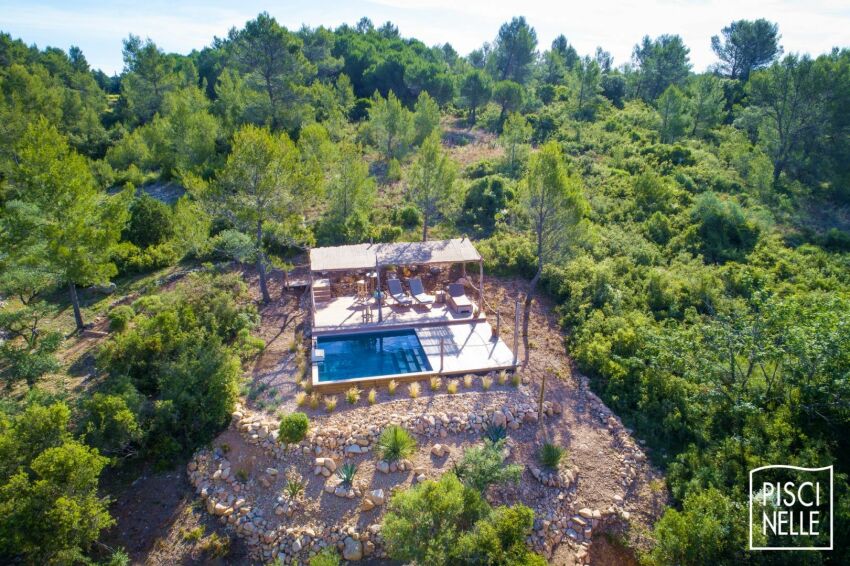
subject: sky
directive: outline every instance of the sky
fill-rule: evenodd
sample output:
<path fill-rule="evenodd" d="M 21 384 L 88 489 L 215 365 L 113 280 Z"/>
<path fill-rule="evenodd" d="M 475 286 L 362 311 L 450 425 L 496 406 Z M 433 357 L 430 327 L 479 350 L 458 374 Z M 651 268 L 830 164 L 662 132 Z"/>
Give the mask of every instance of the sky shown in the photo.
<path fill-rule="evenodd" d="M 733 20 L 765 18 L 778 23 L 785 52 L 821 54 L 835 46 L 850 47 L 850 0 L 564 0 L 558 1 L 522 0 L 292 0 L 285 2 L 242 0 L 229 2 L 221 0 L 109 0 L 0 0 L 0 30 L 41 48 L 52 46 L 67 49 L 74 44 L 82 49 L 91 66 L 109 74 L 122 72 L 122 41 L 130 33 L 151 39 L 165 51 L 183 53 L 209 45 L 214 36 L 224 37 L 230 28 L 239 27 L 265 10 L 290 29 L 320 26 L 335 27 L 343 23 L 353 24 L 366 15 L 377 25 L 389 20 L 396 24 L 404 37 L 416 37 L 431 46 L 448 42 L 463 55 L 495 38 L 499 25 L 521 14 L 536 29 L 541 51 L 548 48 L 555 36 L 563 33 L 581 54 L 592 53 L 598 45 L 612 53 L 616 66 L 628 62 L 634 45 L 645 35 L 653 37 L 666 33 L 680 34 L 691 51 L 691 61 L 695 71 L 703 71 L 716 60 L 710 48 L 710 38 Z"/>

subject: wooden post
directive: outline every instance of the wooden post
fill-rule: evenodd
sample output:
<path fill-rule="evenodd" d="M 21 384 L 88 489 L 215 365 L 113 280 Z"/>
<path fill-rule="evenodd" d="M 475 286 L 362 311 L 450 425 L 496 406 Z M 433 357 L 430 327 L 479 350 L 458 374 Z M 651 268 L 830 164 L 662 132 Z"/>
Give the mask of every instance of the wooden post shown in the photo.
<path fill-rule="evenodd" d="M 518 360 L 518 346 L 519 332 L 520 310 L 520 301 L 518 297 L 515 301 L 515 314 L 514 337 L 514 342 L 513 355 L 514 353 L 513 364 L 515 368 Z"/>
<path fill-rule="evenodd" d="M 440 337 L 440 368 L 439 372 L 441 375 L 444 369 L 444 338 Z"/>
<path fill-rule="evenodd" d="M 382 322 L 382 306 L 381 283 L 381 278 L 378 259 L 376 257 L 376 264 L 375 268 L 376 278 L 376 292 L 377 294 L 376 298 L 378 310 L 378 323 Z"/>
<path fill-rule="evenodd" d="M 483 271 L 483 258 L 479 262 L 479 313 L 482 314 L 484 313 L 484 294 Z"/>
<path fill-rule="evenodd" d="M 497 311 L 496 329 L 495 334 L 495 335 L 497 339 L 500 335 L 501 316 L 500 311 Z"/>

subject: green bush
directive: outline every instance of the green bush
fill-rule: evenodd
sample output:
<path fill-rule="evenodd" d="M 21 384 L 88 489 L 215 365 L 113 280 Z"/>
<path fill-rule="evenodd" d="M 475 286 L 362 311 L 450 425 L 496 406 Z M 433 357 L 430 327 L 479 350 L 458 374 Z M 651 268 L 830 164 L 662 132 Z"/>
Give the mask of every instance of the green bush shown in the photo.
<path fill-rule="evenodd" d="M 174 242 L 169 241 L 158 245 L 153 245 L 143 249 L 129 242 L 121 242 L 112 249 L 112 260 L 121 274 L 144 273 L 174 265 L 180 259 L 181 255 Z"/>
<path fill-rule="evenodd" d="M 461 224 L 469 228 L 476 234 L 488 234 L 495 229 L 497 219 L 502 212 L 506 210 L 509 204 L 514 198 L 514 192 L 509 181 L 503 177 L 495 175 L 477 179 L 471 183 L 466 194 L 460 219 Z"/>
<path fill-rule="evenodd" d="M 68 407 L 61 402 L 47 406 L 33 404 L 12 419 L 5 419 L 0 432 L 0 512 L 0 554 L 10 562 L 20 561 L 33 564 L 84 563 L 86 559 L 84 552 L 98 539 L 100 532 L 114 524 L 108 512 L 108 500 L 101 497 L 98 491 L 99 476 L 109 460 L 97 451 L 74 440 L 68 431 L 71 413 Z"/>
<path fill-rule="evenodd" d="M 505 465 L 503 451 L 506 441 L 502 439 L 495 442 L 488 440 L 481 444 L 468 448 L 464 452 L 461 460 L 454 467 L 455 475 L 466 485 L 478 491 L 483 494 L 490 485 L 512 482 L 518 482 L 523 470 L 523 466 L 516 464 Z"/>
<path fill-rule="evenodd" d="M 279 440 L 289 444 L 297 443 L 304 439 L 309 429 L 309 419 L 306 414 L 299 412 L 287 414 L 281 418 L 279 429 Z"/>
<path fill-rule="evenodd" d="M 171 207 L 163 202 L 158 200 L 143 192 L 133 200 L 130 206 L 130 218 L 122 236 L 124 240 L 128 241 L 142 249 L 162 244 L 175 236 L 175 230 L 173 220 L 173 213 Z"/>
<path fill-rule="evenodd" d="M 389 425 L 382 433 L 378 441 L 377 450 L 382 459 L 390 462 L 405 458 L 412 454 L 416 448 L 417 442 L 408 431 L 397 425 Z"/>
<path fill-rule="evenodd" d="M 485 260 L 485 268 L 488 273 L 500 275 L 518 275 L 531 278 L 536 270 L 536 258 L 532 243 L 527 237 L 519 235 L 498 233 L 491 238 L 477 242 L 476 246 Z"/>
<path fill-rule="evenodd" d="M 112 309 L 108 314 L 110 330 L 114 332 L 124 332 L 127 328 L 130 321 L 135 316 L 135 312 L 131 306 L 127 305 L 122 305 Z"/>
<path fill-rule="evenodd" d="M 199 274 L 186 277 L 174 291 L 138 300 L 134 305 L 137 315 L 133 328 L 113 336 L 98 354 L 98 365 L 108 373 L 107 387 L 122 384 L 126 391 L 138 391 L 144 398 L 142 413 L 149 415 L 143 426 L 144 434 L 141 444 L 145 452 L 154 460 L 167 464 L 176 455 L 186 453 L 209 441 L 228 424 L 238 393 L 237 383 L 242 372 L 236 346 L 241 331 L 255 327 L 257 323 L 256 308 L 244 302 L 248 290 L 236 274 L 220 276 Z"/>
<path fill-rule="evenodd" d="M 531 532 L 533 523 L 533 510 L 519 504 L 512 508 L 500 507 L 492 510 L 478 491 L 464 485 L 451 473 L 446 473 L 438 481 L 427 480 L 391 497 L 381 533 L 386 542 L 389 556 L 395 560 L 438 566 L 461 564 L 507 564 L 545 566 L 545 560 L 527 548 L 525 541 Z"/>
<path fill-rule="evenodd" d="M 398 210 L 396 214 L 396 223 L 407 229 L 415 228 L 421 225 L 422 221 L 422 217 L 418 209 L 412 205 L 408 205 Z"/>

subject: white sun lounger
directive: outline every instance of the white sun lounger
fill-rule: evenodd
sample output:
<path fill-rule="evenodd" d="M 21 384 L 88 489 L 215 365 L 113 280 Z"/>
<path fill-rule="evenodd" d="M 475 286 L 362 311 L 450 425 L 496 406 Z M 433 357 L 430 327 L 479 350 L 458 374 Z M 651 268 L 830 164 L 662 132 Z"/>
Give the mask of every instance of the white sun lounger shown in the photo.
<path fill-rule="evenodd" d="M 435 296 L 425 293 L 424 287 L 420 278 L 418 277 L 410 278 L 408 282 L 413 299 L 420 304 L 429 306 L 434 304 L 435 300 Z"/>
<path fill-rule="evenodd" d="M 473 314 L 473 305 L 465 293 L 464 286 L 457 283 L 449 284 L 447 300 L 458 314 Z"/>
<path fill-rule="evenodd" d="M 401 283 L 398 279 L 388 279 L 387 283 L 390 294 L 399 305 L 409 306 L 413 303 L 413 299 L 403 290 Z"/>

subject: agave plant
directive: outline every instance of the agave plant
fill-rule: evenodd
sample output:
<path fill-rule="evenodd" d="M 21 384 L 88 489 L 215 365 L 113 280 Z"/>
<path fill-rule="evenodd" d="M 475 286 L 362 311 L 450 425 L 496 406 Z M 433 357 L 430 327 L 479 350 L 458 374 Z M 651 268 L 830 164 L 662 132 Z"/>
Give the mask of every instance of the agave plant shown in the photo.
<path fill-rule="evenodd" d="M 495 443 L 507 437 L 507 432 L 505 426 L 490 424 L 486 429 L 484 433 L 485 437 L 492 442 Z"/>
<path fill-rule="evenodd" d="M 383 459 L 390 462 L 405 458 L 414 452 L 417 442 L 408 431 L 397 425 L 389 425 L 382 433 L 378 441 L 378 452 Z"/>
<path fill-rule="evenodd" d="M 350 487 L 352 484 L 355 476 L 357 472 L 357 465 L 351 462 L 347 462 L 338 468 L 336 472 L 337 475 L 341 481 L 341 484 L 345 487 Z"/>

